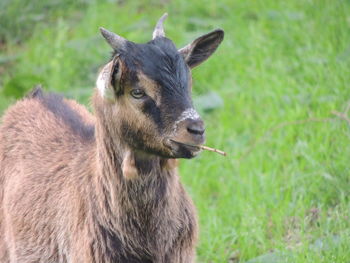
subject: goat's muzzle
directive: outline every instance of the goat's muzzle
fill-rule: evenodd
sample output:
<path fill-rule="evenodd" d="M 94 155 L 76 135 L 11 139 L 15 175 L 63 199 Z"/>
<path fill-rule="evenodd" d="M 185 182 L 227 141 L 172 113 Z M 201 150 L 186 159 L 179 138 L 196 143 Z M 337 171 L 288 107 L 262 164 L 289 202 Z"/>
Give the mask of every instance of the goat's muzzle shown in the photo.
<path fill-rule="evenodd" d="M 200 146 L 204 144 L 205 140 L 205 128 L 203 122 L 197 114 L 194 118 L 188 118 L 182 119 L 176 123 L 175 131 L 173 135 L 168 138 L 166 144 L 171 150 L 175 158 L 191 158 L 196 156 L 201 150 Z"/>

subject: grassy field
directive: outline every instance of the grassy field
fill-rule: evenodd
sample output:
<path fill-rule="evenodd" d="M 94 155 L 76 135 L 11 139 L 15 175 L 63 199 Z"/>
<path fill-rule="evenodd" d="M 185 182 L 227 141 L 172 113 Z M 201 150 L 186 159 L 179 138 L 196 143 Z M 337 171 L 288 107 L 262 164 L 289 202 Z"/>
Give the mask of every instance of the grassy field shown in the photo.
<path fill-rule="evenodd" d="M 116 1 L 70 0 L 39 1 L 1 0 L 0 5 L 0 112 L 37 83 L 42 83 L 46 89 L 62 93 L 87 105 L 93 88 L 98 69 L 110 57 L 110 49 L 99 34 L 98 27 L 103 26 L 135 42 L 149 41 L 156 20 L 166 11 L 170 14 L 165 26 L 167 35 L 180 47 L 200 35 L 218 27 L 225 29 L 225 40 L 214 56 L 194 71 L 194 98 L 207 124 L 207 145 L 225 150 L 228 154 L 227 158 L 205 151 L 197 159 L 181 161 L 181 176 L 198 209 L 201 230 L 198 251 L 198 262 L 247 262 L 251 263 L 264 262 L 350 262 L 350 145 L 350 4 L 348 0 L 275 0 L 254 1 L 234 0 L 216 1 L 210 0 Z M 209 95 L 218 97 L 218 102 L 208 99 Z"/>

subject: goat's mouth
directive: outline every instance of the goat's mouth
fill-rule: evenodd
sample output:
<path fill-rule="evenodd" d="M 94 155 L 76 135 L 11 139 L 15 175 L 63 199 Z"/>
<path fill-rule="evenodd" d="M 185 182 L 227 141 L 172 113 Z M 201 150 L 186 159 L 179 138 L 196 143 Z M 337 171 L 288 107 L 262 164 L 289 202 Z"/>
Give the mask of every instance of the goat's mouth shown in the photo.
<path fill-rule="evenodd" d="M 180 142 L 169 138 L 166 143 L 173 153 L 175 158 L 192 158 L 198 155 L 201 150 L 201 145 L 197 145 L 183 142 Z"/>

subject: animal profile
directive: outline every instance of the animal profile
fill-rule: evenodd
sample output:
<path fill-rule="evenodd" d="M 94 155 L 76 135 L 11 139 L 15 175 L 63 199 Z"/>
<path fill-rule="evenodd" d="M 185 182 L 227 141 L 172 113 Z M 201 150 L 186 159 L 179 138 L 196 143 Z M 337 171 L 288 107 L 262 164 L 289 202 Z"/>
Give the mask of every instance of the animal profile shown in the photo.
<path fill-rule="evenodd" d="M 195 208 L 179 179 L 177 168 L 177 158 L 193 158 L 198 154 L 205 139 L 204 123 L 193 106 L 191 96 L 191 69 L 211 56 L 223 40 L 224 32 L 218 29 L 199 37 L 183 48 L 177 49 L 172 41 L 165 36 L 163 25 L 166 14 L 159 19 L 154 31 L 152 40 L 144 44 L 137 44 L 101 27 L 101 33 L 113 50 L 113 55 L 109 62 L 103 66 L 97 78 L 95 91 L 92 97 L 93 115 L 77 102 L 37 89 L 8 109 L 2 119 L 0 130 L 0 263 L 31 263 L 35 262 L 68 263 L 190 263 L 195 262 L 195 248 L 197 240 L 198 225 Z"/>

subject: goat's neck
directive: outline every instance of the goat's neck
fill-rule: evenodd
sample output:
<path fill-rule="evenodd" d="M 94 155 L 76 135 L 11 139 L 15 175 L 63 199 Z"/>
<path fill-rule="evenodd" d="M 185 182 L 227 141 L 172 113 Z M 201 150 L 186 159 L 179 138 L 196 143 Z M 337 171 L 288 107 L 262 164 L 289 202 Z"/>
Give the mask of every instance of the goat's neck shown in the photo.
<path fill-rule="evenodd" d="M 119 139 L 116 135 L 111 136 L 106 128 L 97 123 L 96 130 L 97 162 L 96 180 L 95 184 L 97 187 L 97 203 L 101 210 L 105 211 L 110 210 L 115 215 L 115 219 L 120 218 L 121 215 L 125 215 L 127 211 L 137 214 L 143 214 L 147 213 L 152 216 L 154 207 L 159 207 L 159 203 L 170 203 L 166 200 L 176 198 L 174 196 L 178 187 L 178 179 L 176 169 L 176 160 L 169 160 L 154 156 L 148 156 L 132 150 Z"/>
<path fill-rule="evenodd" d="M 121 181 L 134 181 L 138 183 L 141 183 L 150 179 L 150 176 L 155 177 L 170 176 L 175 173 L 177 160 L 162 158 L 158 156 L 144 153 L 140 151 L 135 151 L 126 144 L 117 133 L 113 134 L 106 128 L 101 125 L 97 125 L 96 130 L 97 160 L 99 164 L 99 171 L 101 171 L 104 176 L 112 177 Z"/>

